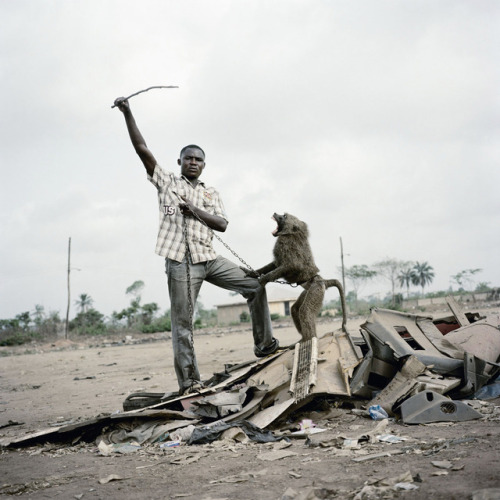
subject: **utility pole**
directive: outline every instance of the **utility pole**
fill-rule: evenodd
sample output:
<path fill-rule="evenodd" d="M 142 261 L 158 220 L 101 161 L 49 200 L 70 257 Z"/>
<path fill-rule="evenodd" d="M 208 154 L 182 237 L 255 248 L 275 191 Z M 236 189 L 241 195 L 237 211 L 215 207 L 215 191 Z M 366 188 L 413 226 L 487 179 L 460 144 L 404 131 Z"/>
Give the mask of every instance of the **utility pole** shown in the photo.
<path fill-rule="evenodd" d="M 343 248 L 342 237 L 340 237 L 340 242 L 341 256 L 341 260 L 342 278 L 342 284 L 344 292 L 344 294 L 346 289 L 345 286 L 345 280 L 344 263 L 344 259 Z"/>
<path fill-rule="evenodd" d="M 69 237 L 68 248 L 68 256 L 67 279 L 67 296 L 68 296 L 66 316 L 65 331 L 65 339 L 68 339 L 69 333 L 69 322 L 70 300 L 70 274 L 71 266 L 70 268 L 71 246 L 71 237 Z"/>

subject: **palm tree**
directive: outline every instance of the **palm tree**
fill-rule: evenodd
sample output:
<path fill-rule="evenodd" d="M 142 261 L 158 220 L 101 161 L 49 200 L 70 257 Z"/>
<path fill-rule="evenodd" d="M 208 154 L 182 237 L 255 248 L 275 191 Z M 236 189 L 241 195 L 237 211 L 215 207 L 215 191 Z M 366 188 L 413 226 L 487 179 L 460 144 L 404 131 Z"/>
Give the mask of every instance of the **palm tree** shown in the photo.
<path fill-rule="evenodd" d="M 403 270 L 402 270 L 397 277 L 399 284 L 401 287 L 406 286 L 407 292 L 407 297 L 409 300 L 409 287 L 412 282 L 413 272 L 412 268 L 408 268 Z"/>
<path fill-rule="evenodd" d="M 86 294 L 87 293 L 84 293 L 80 294 L 79 299 L 75 301 L 75 303 L 80 309 L 80 313 L 85 313 L 88 309 L 88 308 L 92 306 L 93 302 L 93 300 L 90 295 Z"/>
<path fill-rule="evenodd" d="M 434 271 L 432 267 L 426 262 L 419 263 L 418 260 L 412 269 L 412 275 L 411 280 L 414 285 L 422 287 L 422 298 L 424 295 L 424 289 L 425 285 L 429 284 L 433 281 L 434 275 Z"/>

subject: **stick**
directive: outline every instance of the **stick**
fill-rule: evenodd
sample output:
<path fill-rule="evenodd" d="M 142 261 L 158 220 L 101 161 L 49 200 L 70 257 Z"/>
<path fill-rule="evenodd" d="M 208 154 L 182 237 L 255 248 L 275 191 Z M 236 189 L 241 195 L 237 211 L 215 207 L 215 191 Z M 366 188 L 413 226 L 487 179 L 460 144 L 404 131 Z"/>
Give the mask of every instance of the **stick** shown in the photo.
<path fill-rule="evenodd" d="M 177 86 L 152 86 L 142 90 L 141 90 L 132 94 L 125 98 L 123 99 L 125 100 L 129 100 L 130 98 L 135 96 L 141 93 L 146 92 L 152 89 L 165 88 L 180 88 Z M 117 106 L 114 104 L 110 107 L 113 108 Z"/>

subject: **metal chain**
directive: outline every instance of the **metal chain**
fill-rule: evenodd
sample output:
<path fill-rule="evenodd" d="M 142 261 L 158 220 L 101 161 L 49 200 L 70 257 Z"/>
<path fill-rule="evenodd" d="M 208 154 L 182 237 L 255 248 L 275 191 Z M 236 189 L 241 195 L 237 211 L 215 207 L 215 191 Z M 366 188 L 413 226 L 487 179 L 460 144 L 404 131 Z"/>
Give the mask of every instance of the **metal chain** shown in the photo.
<path fill-rule="evenodd" d="M 238 254 L 215 233 L 213 229 L 209 227 L 207 223 L 201 219 L 198 215 L 191 211 L 191 213 L 198 221 L 204 225 L 211 231 L 213 236 L 228 250 L 242 263 L 244 264 L 246 268 L 255 273 L 259 276 L 256 270 L 254 269 L 241 258 Z M 274 283 L 288 285 L 294 288 L 300 285 L 287 282 L 287 281 L 276 280 L 272 282 Z M 186 216 L 184 216 L 184 221 L 186 220 Z"/>
<path fill-rule="evenodd" d="M 183 214 L 183 235 L 186 247 L 186 252 L 185 256 L 186 260 L 186 269 L 188 293 L 189 321 L 189 327 L 190 335 L 189 340 L 193 355 L 191 367 L 192 369 L 192 373 L 195 373 L 196 369 L 194 362 L 194 326 L 193 322 L 194 318 L 194 308 L 191 285 L 190 260 L 190 252 L 188 242 L 187 216 Z M 201 219 L 198 215 L 191 211 L 191 213 L 198 221 L 204 225 L 211 231 L 213 236 L 242 263 L 251 271 L 257 274 L 257 271 L 255 270 L 220 238 L 206 222 Z M 289 286 L 297 288 L 298 284 L 294 284 L 284 281 L 276 280 L 275 283 L 291 285 Z"/>
<path fill-rule="evenodd" d="M 221 242 L 229 251 L 245 265 L 248 269 L 257 274 L 257 271 L 256 271 L 250 266 L 234 251 L 212 230 L 212 232 L 213 236 Z M 294 288 L 298 286 L 298 284 L 288 283 L 290 282 L 280 280 L 276 280 L 272 282 L 274 283 L 288 285 Z M 206 225 L 198 216 L 197 218 Z"/>
<path fill-rule="evenodd" d="M 286 285 L 288 285 L 292 287 L 293 288 L 295 288 L 299 286 L 300 285 L 296 283 L 292 283 L 282 280 L 276 280 L 272 282 L 274 283 Z"/>
<path fill-rule="evenodd" d="M 189 318 L 189 327 L 190 335 L 189 340 L 192 351 L 192 361 L 191 366 L 193 375 L 196 371 L 194 360 L 194 327 L 193 323 L 194 317 L 194 308 L 191 285 L 190 260 L 190 254 L 188 242 L 187 225 L 187 217 L 183 215 L 183 233 L 186 249 L 185 257 L 186 261 L 187 286 L 188 296 Z"/>
<path fill-rule="evenodd" d="M 221 243 L 242 263 L 250 270 L 253 272 L 257 273 L 254 269 L 243 260 L 235 251 L 230 248 L 228 244 L 227 244 L 210 228 L 209 228 L 212 232 L 213 236 Z M 206 225 L 206 223 L 197 217 L 200 221 Z"/>
<path fill-rule="evenodd" d="M 213 236 L 228 250 L 242 263 L 251 271 L 256 273 L 256 271 L 243 259 L 227 244 L 215 233 L 213 229 L 209 227 L 207 223 L 200 218 L 196 213 L 192 212 L 191 213 L 198 221 L 204 225 L 211 231 Z"/>

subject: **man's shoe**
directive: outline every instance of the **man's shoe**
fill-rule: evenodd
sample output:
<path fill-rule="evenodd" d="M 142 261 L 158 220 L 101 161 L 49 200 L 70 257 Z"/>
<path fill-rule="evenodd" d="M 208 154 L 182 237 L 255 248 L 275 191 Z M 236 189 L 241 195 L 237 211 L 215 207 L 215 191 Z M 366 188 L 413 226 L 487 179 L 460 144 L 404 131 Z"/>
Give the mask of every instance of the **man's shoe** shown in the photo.
<path fill-rule="evenodd" d="M 200 393 L 204 388 L 204 386 L 202 382 L 192 382 L 194 383 L 190 386 L 183 389 L 182 393 L 183 397 L 184 395 Z"/>
<path fill-rule="evenodd" d="M 279 341 L 275 338 L 273 338 L 272 342 L 266 347 L 262 349 L 256 346 L 254 346 L 254 352 L 255 356 L 261 358 L 266 357 L 275 353 L 279 348 Z"/>

